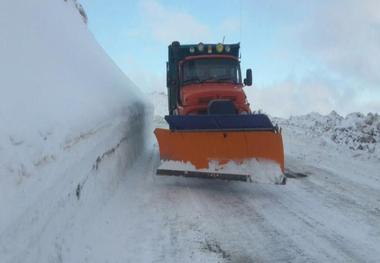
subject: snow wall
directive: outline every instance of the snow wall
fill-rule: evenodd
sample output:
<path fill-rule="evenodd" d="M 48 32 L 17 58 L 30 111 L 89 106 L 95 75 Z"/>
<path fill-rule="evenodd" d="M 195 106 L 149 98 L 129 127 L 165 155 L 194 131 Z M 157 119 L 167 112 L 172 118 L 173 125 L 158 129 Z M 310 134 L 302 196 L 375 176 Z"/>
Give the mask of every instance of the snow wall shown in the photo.
<path fill-rule="evenodd" d="M 96 214 L 97 208 L 109 198 L 124 176 L 128 176 L 128 170 L 143 151 L 147 128 L 152 109 L 144 103 L 138 88 L 129 80 L 105 53 L 89 31 L 75 1 L 69 0 L 2 0 L 0 4 L 0 216 L 0 262 L 75 262 L 75 259 L 62 259 L 62 244 L 79 239 L 82 231 L 79 222 L 89 222 Z"/>

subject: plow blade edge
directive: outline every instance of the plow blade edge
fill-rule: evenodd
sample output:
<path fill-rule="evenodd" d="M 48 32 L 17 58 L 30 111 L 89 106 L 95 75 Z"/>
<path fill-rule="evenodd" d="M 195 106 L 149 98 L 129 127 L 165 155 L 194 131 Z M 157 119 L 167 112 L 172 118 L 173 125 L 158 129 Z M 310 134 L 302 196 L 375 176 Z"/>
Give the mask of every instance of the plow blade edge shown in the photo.
<path fill-rule="evenodd" d="M 159 169 L 161 168 L 157 169 L 157 175 L 174 176 L 180 176 L 194 178 L 211 179 L 215 179 L 231 181 L 239 181 L 250 182 L 251 178 L 249 174 L 224 173 L 207 172 L 197 171 L 174 170 L 170 169 Z"/>

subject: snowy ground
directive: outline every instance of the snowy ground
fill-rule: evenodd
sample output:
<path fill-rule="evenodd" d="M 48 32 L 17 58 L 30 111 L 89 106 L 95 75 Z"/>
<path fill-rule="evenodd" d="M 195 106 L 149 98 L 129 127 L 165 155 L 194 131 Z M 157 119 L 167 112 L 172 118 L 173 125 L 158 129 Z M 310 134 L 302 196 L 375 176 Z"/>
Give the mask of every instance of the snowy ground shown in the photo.
<path fill-rule="evenodd" d="M 380 204 L 379 115 L 353 114 L 342 118 L 335 113 L 324 116 L 315 113 L 286 119 L 275 119 L 283 128 L 286 158 L 286 170 L 290 177 L 286 186 L 155 176 L 155 170 L 159 163 L 158 151 L 150 125 L 162 127 L 166 125 L 162 117 L 167 112 L 165 93 L 148 94 L 157 107 L 154 122 L 150 120 L 150 106 L 142 102 L 142 96 L 133 85 L 110 60 L 89 33 L 75 5 L 76 1 L 34 1 L 10 0 L 0 2 L 0 54 L 4 63 L 0 63 L 0 88 L 2 93 L 0 103 L 0 262 L 272 262 L 380 262 Z M 150 146 L 146 151 L 143 144 Z"/>

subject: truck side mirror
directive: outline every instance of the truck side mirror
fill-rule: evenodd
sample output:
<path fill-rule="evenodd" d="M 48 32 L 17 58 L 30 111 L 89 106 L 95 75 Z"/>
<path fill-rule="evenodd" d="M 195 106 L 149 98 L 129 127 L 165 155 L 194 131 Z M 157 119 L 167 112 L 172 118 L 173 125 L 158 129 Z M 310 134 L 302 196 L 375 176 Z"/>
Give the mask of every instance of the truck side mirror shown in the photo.
<path fill-rule="evenodd" d="M 246 74 L 246 78 L 244 80 L 244 85 L 249 86 L 253 85 L 252 84 L 252 71 L 251 69 L 247 69 Z"/>

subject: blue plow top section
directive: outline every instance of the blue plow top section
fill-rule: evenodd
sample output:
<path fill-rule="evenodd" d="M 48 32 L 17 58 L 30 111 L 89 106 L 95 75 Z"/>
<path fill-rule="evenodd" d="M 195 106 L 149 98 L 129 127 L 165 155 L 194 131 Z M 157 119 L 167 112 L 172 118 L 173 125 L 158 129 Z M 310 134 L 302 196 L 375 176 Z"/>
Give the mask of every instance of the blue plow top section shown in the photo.
<path fill-rule="evenodd" d="M 175 115 L 165 116 L 165 119 L 169 125 L 170 130 L 257 130 L 274 131 L 275 128 L 266 114 L 250 114 L 248 115 L 191 115 L 183 116 Z"/>

